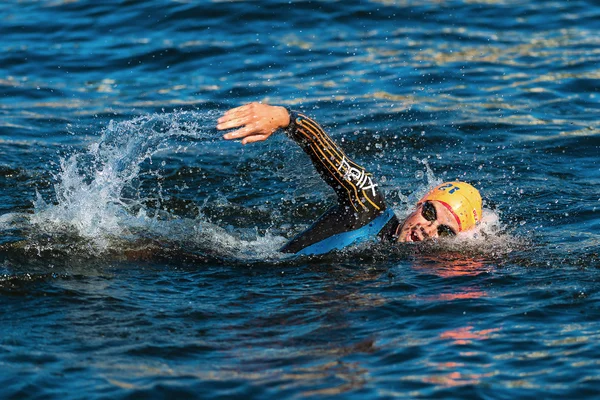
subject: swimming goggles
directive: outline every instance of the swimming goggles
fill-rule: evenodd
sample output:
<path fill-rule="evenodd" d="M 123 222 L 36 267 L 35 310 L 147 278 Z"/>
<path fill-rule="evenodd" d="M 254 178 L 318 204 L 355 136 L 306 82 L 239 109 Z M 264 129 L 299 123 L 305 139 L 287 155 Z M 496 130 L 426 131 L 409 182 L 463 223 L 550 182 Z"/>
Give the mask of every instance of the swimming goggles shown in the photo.
<path fill-rule="evenodd" d="M 437 220 L 437 212 L 435 206 L 429 201 L 427 201 L 422 204 L 421 216 L 429 222 L 433 222 Z M 437 232 L 439 237 L 452 237 L 456 235 L 456 232 L 447 225 L 440 224 L 437 228 Z"/>

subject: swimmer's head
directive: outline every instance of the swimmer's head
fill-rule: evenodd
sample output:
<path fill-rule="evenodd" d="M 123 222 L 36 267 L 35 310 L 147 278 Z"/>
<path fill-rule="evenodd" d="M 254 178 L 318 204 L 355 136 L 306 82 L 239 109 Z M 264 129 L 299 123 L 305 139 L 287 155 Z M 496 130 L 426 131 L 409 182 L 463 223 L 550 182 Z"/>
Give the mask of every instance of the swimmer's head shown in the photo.
<path fill-rule="evenodd" d="M 482 201 L 479 191 L 470 184 L 455 181 L 443 183 L 430 190 L 417 204 L 417 209 L 407 217 L 397 233 L 399 242 L 421 241 L 430 238 L 454 236 L 459 232 L 470 230 L 475 227 L 481 219 L 482 213 Z"/>

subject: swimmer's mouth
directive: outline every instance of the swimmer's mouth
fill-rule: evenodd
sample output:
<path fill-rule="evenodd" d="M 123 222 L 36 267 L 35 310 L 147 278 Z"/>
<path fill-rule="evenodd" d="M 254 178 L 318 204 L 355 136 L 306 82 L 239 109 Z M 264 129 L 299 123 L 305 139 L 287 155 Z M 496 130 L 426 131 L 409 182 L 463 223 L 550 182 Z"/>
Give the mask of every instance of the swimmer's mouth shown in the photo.
<path fill-rule="evenodd" d="M 417 233 L 415 229 L 411 230 L 407 236 L 407 241 L 416 242 L 422 241 L 422 239 Z"/>

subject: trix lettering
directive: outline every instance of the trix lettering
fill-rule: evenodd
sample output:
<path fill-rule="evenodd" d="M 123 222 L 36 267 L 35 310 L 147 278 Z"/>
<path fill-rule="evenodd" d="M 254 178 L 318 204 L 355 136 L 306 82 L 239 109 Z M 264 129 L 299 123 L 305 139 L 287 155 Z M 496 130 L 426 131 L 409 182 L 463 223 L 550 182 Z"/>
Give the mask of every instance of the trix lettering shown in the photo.
<path fill-rule="evenodd" d="M 338 172 L 343 169 L 345 170 L 343 177 L 346 181 L 355 183 L 359 189 L 363 190 L 367 190 L 371 189 L 373 196 L 377 195 L 376 194 L 375 189 L 378 185 L 373 182 L 370 176 L 365 173 L 365 171 L 357 168 L 351 167 L 347 161 L 344 156 L 338 168 Z"/>

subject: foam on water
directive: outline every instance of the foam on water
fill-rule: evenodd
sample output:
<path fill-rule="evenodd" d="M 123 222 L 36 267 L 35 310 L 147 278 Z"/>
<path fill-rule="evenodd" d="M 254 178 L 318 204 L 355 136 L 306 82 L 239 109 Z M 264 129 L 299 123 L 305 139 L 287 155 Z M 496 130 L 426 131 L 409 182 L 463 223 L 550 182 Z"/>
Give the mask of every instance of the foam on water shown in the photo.
<path fill-rule="evenodd" d="M 172 139 L 180 137 L 196 138 L 201 134 L 195 121 L 184 122 L 185 113 L 171 114 L 158 114 L 140 117 L 133 120 L 117 123 L 112 120 L 103 132 L 99 141 L 90 145 L 86 152 L 74 154 L 60 161 L 60 171 L 56 176 L 55 192 L 56 204 L 48 203 L 38 194 L 31 222 L 41 231 L 52 233 L 70 231 L 90 241 L 97 250 L 105 250 L 109 245 L 109 237 L 119 237 L 127 233 L 133 217 L 142 222 L 146 217 L 142 207 L 134 217 L 129 212 L 142 204 L 143 199 L 124 198 L 124 191 L 134 185 L 134 181 L 139 175 L 141 163 L 158 152 L 167 148 Z"/>

